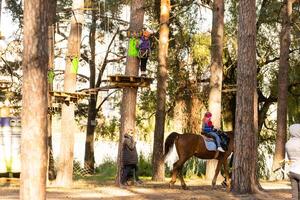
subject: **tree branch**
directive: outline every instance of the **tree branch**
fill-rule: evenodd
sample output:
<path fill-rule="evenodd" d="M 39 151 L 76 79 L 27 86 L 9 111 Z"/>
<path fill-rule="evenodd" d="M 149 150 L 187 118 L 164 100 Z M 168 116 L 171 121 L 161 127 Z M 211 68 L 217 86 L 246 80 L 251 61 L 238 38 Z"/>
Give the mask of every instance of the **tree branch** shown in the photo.
<path fill-rule="evenodd" d="M 99 111 L 101 107 L 104 103 L 107 99 L 108 100 L 109 97 L 113 94 L 119 90 L 114 90 L 114 91 L 107 95 L 102 101 L 99 105 L 96 110 L 96 112 L 100 112 Z"/>
<path fill-rule="evenodd" d="M 106 54 L 103 61 L 102 65 L 100 67 L 98 76 L 97 81 L 95 87 L 99 87 L 101 83 L 103 74 L 108 62 L 107 63 L 108 56 L 110 52 L 110 49 L 117 35 L 120 31 L 119 29 L 118 29 L 112 38 L 107 48 Z"/>
<path fill-rule="evenodd" d="M 55 75 L 63 75 L 65 71 L 66 70 L 54 70 Z M 79 75 L 79 77 L 84 79 L 88 81 L 90 78 L 89 77 L 82 74 L 77 74 L 78 77 Z"/>

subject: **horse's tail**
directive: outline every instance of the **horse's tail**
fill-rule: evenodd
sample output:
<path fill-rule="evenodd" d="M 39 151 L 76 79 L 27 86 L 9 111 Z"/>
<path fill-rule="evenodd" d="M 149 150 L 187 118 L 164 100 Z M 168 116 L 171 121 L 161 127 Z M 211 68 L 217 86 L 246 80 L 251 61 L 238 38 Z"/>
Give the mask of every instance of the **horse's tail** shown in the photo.
<path fill-rule="evenodd" d="M 171 149 L 172 149 L 173 146 L 175 141 L 179 134 L 177 132 L 173 132 L 166 138 L 165 145 L 165 149 L 164 158 L 166 158 L 166 157 Z"/>

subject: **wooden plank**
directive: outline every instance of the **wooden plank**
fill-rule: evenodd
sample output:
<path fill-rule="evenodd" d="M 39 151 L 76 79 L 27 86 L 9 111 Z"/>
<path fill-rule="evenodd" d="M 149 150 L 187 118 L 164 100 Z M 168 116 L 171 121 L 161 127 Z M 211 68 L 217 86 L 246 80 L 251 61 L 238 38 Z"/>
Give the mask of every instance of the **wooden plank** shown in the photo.
<path fill-rule="evenodd" d="M 0 181 L 1 184 L 6 183 L 15 184 L 19 184 L 20 183 L 20 179 L 18 178 L 12 178 L 2 177 L 1 176 Z"/>
<path fill-rule="evenodd" d="M 121 88 L 128 87 L 147 87 L 151 84 L 145 83 L 134 83 L 136 82 L 126 83 L 125 82 L 123 83 L 124 82 L 120 83 L 115 82 L 110 84 L 112 85 L 110 86 L 121 87 Z"/>
<path fill-rule="evenodd" d="M 112 82 L 124 82 L 128 81 L 133 82 L 151 81 L 152 83 L 153 79 L 154 78 L 147 77 L 131 76 L 123 75 L 111 76 L 113 75 L 109 76 L 108 77 L 111 83 Z"/>
<path fill-rule="evenodd" d="M 80 92 L 73 92 L 75 93 L 68 92 L 52 91 L 50 92 L 49 92 L 51 96 L 58 97 L 69 97 L 78 98 L 82 98 L 89 97 L 89 94 Z"/>
<path fill-rule="evenodd" d="M 4 80 L 0 80 L 0 88 L 2 89 L 6 89 L 10 87 L 11 82 Z"/>

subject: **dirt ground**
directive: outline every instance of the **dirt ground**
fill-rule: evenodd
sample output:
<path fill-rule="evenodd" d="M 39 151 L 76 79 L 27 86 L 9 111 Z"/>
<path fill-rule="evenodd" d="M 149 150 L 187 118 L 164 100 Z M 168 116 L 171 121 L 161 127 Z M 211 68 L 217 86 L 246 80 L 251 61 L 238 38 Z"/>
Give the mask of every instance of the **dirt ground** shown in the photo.
<path fill-rule="evenodd" d="M 249 195 L 234 195 L 231 193 L 227 193 L 219 184 L 216 190 L 211 190 L 210 183 L 196 178 L 194 179 L 186 180 L 189 190 L 182 190 L 178 182 L 171 190 L 168 186 L 167 182 L 156 183 L 149 181 L 144 181 L 143 185 L 135 186 L 129 186 L 122 188 L 115 187 L 112 181 L 109 181 L 101 184 L 97 183 L 82 181 L 76 181 L 73 188 L 67 189 L 57 188 L 50 185 L 47 189 L 47 200 L 68 200 L 72 199 L 77 200 L 96 200 L 100 199 L 107 200 L 144 200 L 148 199 L 165 200 L 239 200 L 237 199 L 246 200 L 253 200 L 257 199 L 266 200 L 268 199 L 277 200 L 291 199 L 290 189 L 290 185 L 288 181 L 274 182 L 261 182 L 262 185 L 265 190 L 263 194 Z M 4 181 L 6 182 L 0 181 L 0 200 L 6 200 L 19 199 L 19 187 L 18 181 L 10 182 Z"/>

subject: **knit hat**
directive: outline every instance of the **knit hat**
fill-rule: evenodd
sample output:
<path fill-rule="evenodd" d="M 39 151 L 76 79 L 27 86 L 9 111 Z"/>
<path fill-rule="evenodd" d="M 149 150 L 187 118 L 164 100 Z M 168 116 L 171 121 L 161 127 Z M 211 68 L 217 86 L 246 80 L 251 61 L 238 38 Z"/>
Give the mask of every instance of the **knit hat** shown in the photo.
<path fill-rule="evenodd" d="M 205 117 L 209 117 L 208 118 L 212 117 L 212 113 L 210 112 L 206 112 L 205 115 Z"/>

